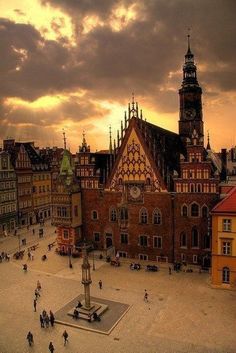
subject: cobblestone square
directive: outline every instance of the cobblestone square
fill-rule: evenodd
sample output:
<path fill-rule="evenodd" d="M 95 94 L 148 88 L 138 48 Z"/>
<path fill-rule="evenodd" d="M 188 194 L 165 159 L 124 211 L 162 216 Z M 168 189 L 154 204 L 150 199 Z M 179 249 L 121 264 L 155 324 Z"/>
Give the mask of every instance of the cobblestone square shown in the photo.
<path fill-rule="evenodd" d="M 43 309 L 56 312 L 84 291 L 81 282 L 81 259 L 72 259 L 73 269 L 68 268 L 68 257 L 61 257 L 55 253 L 54 249 L 48 252 L 47 245 L 55 236 L 53 227 L 48 227 L 45 238 L 40 241 L 33 261 L 27 260 L 27 254 L 24 260 L 11 260 L 0 264 L 0 323 L 1 327 L 0 348 L 0 353 L 23 353 L 27 352 L 42 353 L 48 351 L 48 345 L 51 340 L 55 347 L 55 352 L 84 353 L 88 352 L 105 353 L 115 352 L 148 353 L 236 353 L 236 337 L 234 328 L 236 324 L 236 293 L 232 291 L 219 290 L 210 288 L 210 278 L 208 274 L 195 272 L 191 273 L 178 273 L 168 274 L 168 267 L 163 266 L 158 273 L 146 272 L 143 268 L 139 271 L 130 271 L 128 262 L 122 262 L 120 267 L 116 268 L 101 260 L 95 259 L 95 269 L 92 273 L 91 295 L 94 297 L 126 304 L 131 307 L 108 336 L 96 333 L 57 324 L 52 328 L 40 328 L 39 315 Z M 42 289 L 41 296 L 38 301 L 37 312 L 33 310 L 34 291 L 38 279 L 42 283 Z M 0 251 L 11 249 L 17 240 L 8 238 L 0 243 Z M 34 347 L 29 347 L 25 337 L 30 329 L 34 336 Z M 69 335 L 69 343 L 64 348 L 62 334 L 65 327 Z M 149 295 L 149 303 L 143 302 L 145 288 Z M 24 273 L 21 266 L 26 261 L 28 265 L 28 272 Z M 48 259 L 43 263 L 41 259 L 42 254 L 46 254 Z M 101 278 L 103 282 L 103 289 L 99 289 L 98 282 Z"/>

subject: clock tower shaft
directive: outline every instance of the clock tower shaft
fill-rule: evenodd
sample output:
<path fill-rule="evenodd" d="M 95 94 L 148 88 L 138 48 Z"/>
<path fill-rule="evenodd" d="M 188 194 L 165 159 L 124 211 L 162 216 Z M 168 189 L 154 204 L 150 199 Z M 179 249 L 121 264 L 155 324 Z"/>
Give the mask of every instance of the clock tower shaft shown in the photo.
<path fill-rule="evenodd" d="M 202 116 L 202 90 L 197 80 L 197 70 L 196 66 L 194 62 L 194 56 L 190 48 L 190 37 L 188 34 L 188 48 L 187 52 L 185 56 L 185 62 L 183 66 L 183 79 L 181 87 L 179 90 L 180 104 L 180 109 L 179 132 L 180 136 L 182 140 L 186 143 L 192 135 L 194 131 L 194 129 L 203 145 L 203 140 L 204 132 Z"/>

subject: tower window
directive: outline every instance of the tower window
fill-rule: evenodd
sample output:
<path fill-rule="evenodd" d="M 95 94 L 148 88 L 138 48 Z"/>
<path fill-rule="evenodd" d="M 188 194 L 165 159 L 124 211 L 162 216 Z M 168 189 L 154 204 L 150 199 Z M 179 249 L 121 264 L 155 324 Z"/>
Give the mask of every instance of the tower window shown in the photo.
<path fill-rule="evenodd" d="M 198 217 L 199 215 L 199 208 L 198 204 L 194 203 L 191 205 L 191 216 L 194 217 Z"/>

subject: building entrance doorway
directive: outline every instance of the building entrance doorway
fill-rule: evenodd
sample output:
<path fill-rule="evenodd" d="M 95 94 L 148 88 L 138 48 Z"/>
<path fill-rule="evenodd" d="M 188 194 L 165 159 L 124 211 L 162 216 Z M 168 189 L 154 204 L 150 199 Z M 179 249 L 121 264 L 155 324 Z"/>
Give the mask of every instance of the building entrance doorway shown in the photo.
<path fill-rule="evenodd" d="M 111 233 L 107 233 L 105 234 L 106 240 L 106 248 L 109 248 L 113 246 L 112 234 Z"/>

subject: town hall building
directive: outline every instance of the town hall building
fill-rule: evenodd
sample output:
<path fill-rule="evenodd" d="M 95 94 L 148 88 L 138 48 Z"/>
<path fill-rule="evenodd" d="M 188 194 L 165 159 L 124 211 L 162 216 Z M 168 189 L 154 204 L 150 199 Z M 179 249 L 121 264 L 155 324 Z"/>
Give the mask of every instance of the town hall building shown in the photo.
<path fill-rule="evenodd" d="M 96 249 L 113 249 L 113 253 L 125 257 L 162 262 L 171 262 L 180 261 L 202 265 L 206 267 L 210 265 L 211 233 L 211 225 L 209 213 L 218 200 L 219 173 L 210 158 L 204 145 L 204 128 L 202 108 L 202 90 L 197 79 L 197 71 L 189 41 L 183 69 L 183 80 L 179 92 L 180 102 L 179 135 L 149 123 L 144 117 L 133 97 L 127 113 L 121 123 L 121 130 L 113 144 L 110 137 L 110 150 L 102 153 L 90 152 L 90 148 L 87 144 L 84 135 L 82 145 L 76 155 L 75 164 L 75 173 L 82 184 L 81 190 L 82 224 L 81 238 L 88 242 L 93 242 Z"/>

